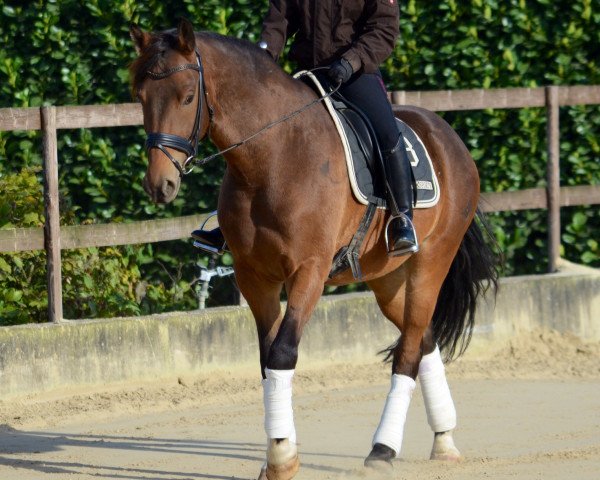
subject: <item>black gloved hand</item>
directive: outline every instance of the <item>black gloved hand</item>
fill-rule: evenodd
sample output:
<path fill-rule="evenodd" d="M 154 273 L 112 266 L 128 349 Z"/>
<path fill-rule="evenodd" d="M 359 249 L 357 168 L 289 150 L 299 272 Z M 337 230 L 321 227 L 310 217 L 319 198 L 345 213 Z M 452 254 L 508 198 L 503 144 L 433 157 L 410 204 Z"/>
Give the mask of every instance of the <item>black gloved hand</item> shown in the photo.
<path fill-rule="evenodd" d="M 330 65 L 327 74 L 329 78 L 335 86 L 336 85 L 341 84 L 347 82 L 353 74 L 353 69 L 351 65 L 345 58 L 341 58 Z"/>

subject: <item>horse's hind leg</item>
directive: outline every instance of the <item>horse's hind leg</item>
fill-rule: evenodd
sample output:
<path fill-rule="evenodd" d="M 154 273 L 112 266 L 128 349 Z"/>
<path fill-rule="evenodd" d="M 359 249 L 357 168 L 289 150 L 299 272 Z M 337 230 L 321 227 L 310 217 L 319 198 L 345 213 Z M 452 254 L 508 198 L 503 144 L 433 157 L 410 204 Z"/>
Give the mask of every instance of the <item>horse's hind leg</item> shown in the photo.
<path fill-rule="evenodd" d="M 374 467 L 391 463 L 392 459 L 398 456 L 402 445 L 404 426 L 409 405 L 415 386 L 423 351 L 423 340 L 429 326 L 437 300 L 438 294 L 449 265 L 444 262 L 429 262 L 421 266 L 418 258 L 412 257 L 404 267 L 388 275 L 369 284 L 373 290 L 381 310 L 402 332 L 400 339 L 391 352 L 393 356 L 391 386 L 380 422 L 372 442 L 373 447 L 364 465 Z"/>
<path fill-rule="evenodd" d="M 422 347 L 423 356 L 420 361 L 418 375 L 427 415 L 429 425 L 434 433 L 434 439 L 430 459 L 437 460 L 457 461 L 461 459 L 460 453 L 454 444 L 453 431 L 456 426 L 456 410 L 450 392 L 445 373 L 445 368 L 438 347 L 435 342 L 430 324 L 423 338 Z"/>
<path fill-rule="evenodd" d="M 390 353 L 393 357 L 391 385 L 379 425 L 372 440 L 372 449 L 365 461 L 365 466 L 377 468 L 391 464 L 392 459 L 399 455 L 402 442 L 404 426 L 409 405 L 414 390 L 420 356 L 420 341 L 427 326 L 426 324 L 420 329 L 406 329 L 404 319 L 412 307 L 406 303 L 407 290 L 406 269 L 401 268 L 379 279 L 369 282 L 369 285 L 373 291 L 381 311 L 402 333 L 400 340 Z M 411 367 L 405 362 L 400 362 L 401 354 L 406 356 L 409 351 L 416 359 L 411 362 L 416 368 Z M 406 338 L 419 338 L 419 348 L 414 349 L 414 341 L 407 342 Z"/>

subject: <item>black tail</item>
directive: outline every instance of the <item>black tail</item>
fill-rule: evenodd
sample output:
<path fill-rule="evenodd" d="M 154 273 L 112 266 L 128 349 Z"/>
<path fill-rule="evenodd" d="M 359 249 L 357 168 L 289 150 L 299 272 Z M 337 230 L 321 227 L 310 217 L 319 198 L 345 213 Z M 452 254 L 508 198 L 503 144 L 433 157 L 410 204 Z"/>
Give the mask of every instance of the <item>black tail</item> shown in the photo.
<path fill-rule="evenodd" d="M 432 319 L 432 325 L 434 336 L 447 361 L 464 353 L 471 340 L 478 297 L 484 295 L 488 290 L 492 291 L 495 297 L 498 287 L 498 281 L 500 258 L 489 245 L 497 245 L 482 212 L 478 209 L 476 214 L 463 239 L 442 286 Z M 484 240 L 487 236 L 489 243 Z"/>

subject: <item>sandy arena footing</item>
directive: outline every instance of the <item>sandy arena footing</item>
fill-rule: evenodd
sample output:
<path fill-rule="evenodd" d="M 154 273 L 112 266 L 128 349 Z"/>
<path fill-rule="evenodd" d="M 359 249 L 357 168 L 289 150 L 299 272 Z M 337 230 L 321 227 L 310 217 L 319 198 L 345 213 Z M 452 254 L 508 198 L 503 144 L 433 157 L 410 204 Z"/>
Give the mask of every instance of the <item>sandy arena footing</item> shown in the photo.
<path fill-rule="evenodd" d="M 432 440 L 418 387 L 409 412 L 402 453 L 392 472 L 380 475 L 361 467 L 388 391 L 389 366 L 376 361 L 368 365 L 313 365 L 305 369 L 299 365 L 295 381 L 295 412 L 302 466 L 297 480 L 354 479 L 479 479 L 483 478 L 556 479 L 597 479 L 600 466 L 600 343 L 585 343 L 572 336 L 549 331 L 539 331 L 516 338 L 497 351 L 464 358 L 448 366 L 448 376 L 460 418 L 454 438 L 466 459 L 458 465 L 427 461 Z M 86 392 L 70 390 L 0 402 L 0 478 L 25 480 L 68 479 L 255 479 L 260 469 L 265 450 L 261 392 L 256 370 L 213 373 L 210 377 L 176 378 L 135 385 L 113 385 Z"/>

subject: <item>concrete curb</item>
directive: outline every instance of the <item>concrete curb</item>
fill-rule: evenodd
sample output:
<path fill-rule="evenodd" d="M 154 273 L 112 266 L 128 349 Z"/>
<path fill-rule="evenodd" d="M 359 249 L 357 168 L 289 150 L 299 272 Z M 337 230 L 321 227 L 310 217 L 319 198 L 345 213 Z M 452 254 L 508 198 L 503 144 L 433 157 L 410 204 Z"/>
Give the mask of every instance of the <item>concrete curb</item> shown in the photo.
<path fill-rule="evenodd" d="M 95 320 L 67 321 L 57 325 L 52 324 L 30 325 L 0 328 L 0 394 L 3 399 L 12 396 L 43 392 L 70 386 L 83 386 L 135 380 L 149 380 L 172 375 L 185 375 L 244 365 L 256 365 L 258 375 L 258 348 L 253 317 L 248 308 L 232 307 L 192 312 L 181 312 L 141 317 Z M 573 333 L 587 340 L 600 340 L 600 271 L 564 262 L 558 274 L 503 278 L 496 304 L 486 300 L 480 303 L 470 352 L 476 352 L 498 345 L 515 334 L 542 327 Z M 395 341 L 397 337 L 396 330 L 381 314 L 372 295 L 367 293 L 323 297 L 306 329 L 301 343 L 300 356 L 302 364 L 318 361 L 373 361 L 377 352 Z"/>

